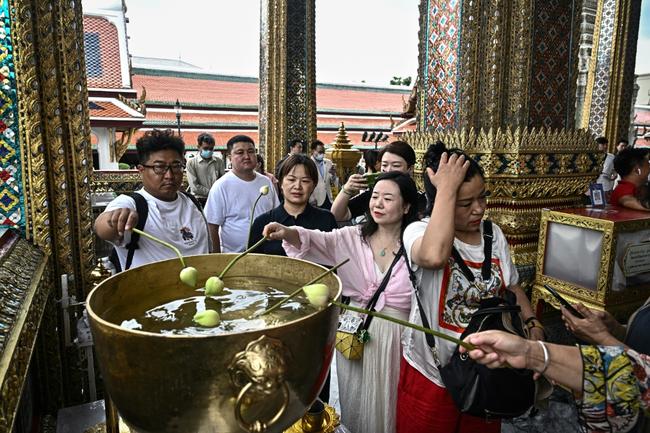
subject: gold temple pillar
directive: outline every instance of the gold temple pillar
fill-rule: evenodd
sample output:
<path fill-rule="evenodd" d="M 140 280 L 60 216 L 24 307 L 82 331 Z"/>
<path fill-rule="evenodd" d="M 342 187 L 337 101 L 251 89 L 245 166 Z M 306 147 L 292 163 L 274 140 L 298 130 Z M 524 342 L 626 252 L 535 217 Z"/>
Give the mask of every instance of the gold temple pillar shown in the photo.
<path fill-rule="evenodd" d="M 260 149 L 265 153 L 267 168 L 274 167 L 275 163 L 285 155 L 288 141 L 294 139 L 300 139 L 308 143 L 314 140 L 316 136 L 315 30 L 315 0 L 262 0 L 261 7 L 260 89 L 259 124 Z"/>
<path fill-rule="evenodd" d="M 576 205 L 588 184 L 599 174 L 601 159 L 588 133 L 574 130 L 579 38 L 582 2 L 573 0 L 541 1 L 519 0 L 474 1 L 422 0 L 420 4 L 420 42 L 418 82 L 418 131 L 404 135 L 420 155 L 438 138 L 451 147 L 462 148 L 481 163 L 486 173 L 486 185 L 490 192 L 487 216 L 502 227 L 523 280 L 530 282 L 533 278 L 541 209 L 545 207 L 561 208 Z"/>
<path fill-rule="evenodd" d="M 47 284 L 49 299 L 44 320 L 48 320 L 43 352 L 48 358 L 39 362 L 52 376 L 59 375 L 59 385 L 50 383 L 48 393 L 56 393 L 64 389 L 63 404 L 82 402 L 80 381 L 81 373 L 77 370 L 77 353 L 65 347 L 61 336 L 54 333 L 62 328 L 62 324 L 57 322 L 58 305 L 53 301 L 62 297 L 62 276 L 66 275 L 68 293 L 83 301 L 88 288 L 87 281 L 94 264 L 94 253 L 90 190 L 92 164 L 84 50 L 81 1 L 45 0 L 2 0 L 10 13 L 5 17 L 11 28 L 11 53 L 15 62 L 15 79 L 11 84 L 16 96 L 15 107 L 17 115 L 16 130 L 20 158 L 10 161 L 2 160 L 4 170 L 9 163 L 20 176 L 21 219 L 14 227 L 29 241 L 50 257 Z M 41 326 L 39 322 L 26 324 L 34 330 Z M 14 392 L 22 391 L 20 386 Z"/>
<path fill-rule="evenodd" d="M 620 139 L 627 138 L 633 101 L 635 60 L 641 10 L 641 0 L 602 0 L 598 2 L 593 41 L 593 48 L 589 67 L 581 127 L 587 128 L 597 136 L 607 136 L 612 150 Z"/>

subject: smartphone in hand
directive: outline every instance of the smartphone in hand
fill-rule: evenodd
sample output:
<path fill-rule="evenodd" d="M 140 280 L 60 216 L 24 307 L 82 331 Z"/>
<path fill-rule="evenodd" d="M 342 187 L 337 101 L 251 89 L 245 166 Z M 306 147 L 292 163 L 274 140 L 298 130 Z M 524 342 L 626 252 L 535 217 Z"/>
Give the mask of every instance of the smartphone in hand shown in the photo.
<path fill-rule="evenodd" d="M 552 287 L 545 283 L 544 287 L 555 299 L 573 315 L 581 319 L 584 319 L 584 316 L 577 311 L 567 300 L 563 297 Z"/>

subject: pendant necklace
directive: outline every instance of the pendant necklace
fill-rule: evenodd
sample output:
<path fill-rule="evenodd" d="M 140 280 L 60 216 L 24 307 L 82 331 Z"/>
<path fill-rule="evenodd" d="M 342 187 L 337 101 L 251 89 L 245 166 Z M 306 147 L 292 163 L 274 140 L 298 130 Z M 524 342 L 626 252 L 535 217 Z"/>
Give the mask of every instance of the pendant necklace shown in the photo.
<path fill-rule="evenodd" d="M 387 254 L 386 253 L 387 248 L 386 247 L 381 250 L 380 249 L 379 256 L 383 257 Z"/>

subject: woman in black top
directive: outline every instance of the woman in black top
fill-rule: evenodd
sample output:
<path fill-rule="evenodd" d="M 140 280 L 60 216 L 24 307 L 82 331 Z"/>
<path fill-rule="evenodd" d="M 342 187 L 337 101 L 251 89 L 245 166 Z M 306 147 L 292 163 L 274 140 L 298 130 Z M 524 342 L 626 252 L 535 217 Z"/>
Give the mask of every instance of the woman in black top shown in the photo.
<path fill-rule="evenodd" d="M 315 163 L 309 158 L 303 155 L 297 154 L 288 157 L 283 163 L 279 171 L 279 183 L 284 201 L 281 205 L 257 217 L 252 226 L 249 246 L 253 245 L 262 238 L 262 230 L 269 222 L 277 222 L 287 226 L 299 226 L 309 229 L 316 229 L 329 232 L 338 227 L 335 218 L 329 211 L 312 206 L 307 202 L 318 181 L 318 172 Z M 286 255 L 280 240 L 265 242 L 253 252 L 277 255 Z"/>
<path fill-rule="evenodd" d="M 349 178 L 332 204 L 331 211 L 337 221 L 346 221 L 364 215 L 368 208 L 372 192 L 368 185 L 364 176 L 357 174 L 353 174 Z M 397 171 L 413 175 L 413 171 L 416 160 L 416 155 L 414 150 L 408 143 L 401 141 L 394 141 L 383 147 L 380 151 L 378 157 L 381 162 L 380 168 L 382 172 Z M 423 193 L 418 193 L 418 210 L 421 214 L 426 208 L 426 195 Z M 366 191 L 359 193 L 362 190 Z"/>

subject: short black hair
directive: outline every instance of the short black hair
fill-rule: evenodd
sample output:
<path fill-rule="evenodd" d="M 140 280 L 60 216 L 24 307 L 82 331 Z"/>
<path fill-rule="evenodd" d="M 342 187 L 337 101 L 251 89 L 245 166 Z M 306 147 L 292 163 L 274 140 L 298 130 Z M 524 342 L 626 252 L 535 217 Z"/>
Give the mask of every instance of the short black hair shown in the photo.
<path fill-rule="evenodd" d="M 303 141 L 299 139 L 292 139 L 294 140 L 290 140 L 288 144 L 288 151 L 291 151 L 292 148 L 298 144 L 300 144 L 301 148 L 301 152 L 304 152 L 305 149 L 303 148 L 305 147 Z"/>
<path fill-rule="evenodd" d="M 366 172 L 370 173 L 375 171 L 375 166 L 379 158 L 379 151 L 374 149 L 370 149 L 363 152 L 363 156 L 366 168 Z"/>
<path fill-rule="evenodd" d="M 230 154 L 235 143 L 239 142 L 243 142 L 253 144 L 251 145 L 255 146 L 253 139 L 248 136 L 244 135 L 236 135 L 229 139 L 226 145 L 227 149 L 227 153 Z"/>
<path fill-rule="evenodd" d="M 215 141 L 213 137 L 209 134 L 204 132 L 204 133 L 199 134 L 197 138 L 197 144 L 199 147 L 204 143 L 208 144 L 209 145 L 215 145 Z"/>
<path fill-rule="evenodd" d="M 183 159 L 185 150 L 185 145 L 182 139 L 173 133 L 171 129 L 162 130 L 154 129 L 147 132 L 136 141 L 136 146 L 139 163 L 143 164 L 147 163 L 152 153 L 164 150 L 171 150 L 176 151 L 181 159 Z"/>
<path fill-rule="evenodd" d="M 308 175 L 314 183 L 314 185 L 318 184 L 318 170 L 315 163 L 310 157 L 300 154 L 294 154 L 296 155 L 291 155 L 284 160 L 280 168 L 279 172 L 278 181 L 281 186 L 282 184 L 283 178 L 288 175 L 295 166 L 299 165 L 303 165 Z"/>
<path fill-rule="evenodd" d="M 322 141 L 318 140 L 314 140 L 311 144 L 310 150 L 311 148 L 312 152 L 314 150 L 320 145 L 321 145 L 324 147 L 325 147 L 324 143 Z"/>
<path fill-rule="evenodd" d="M 618 140 L 618 144 L 623 143 L 627 145 L 629 145 L 629 141 L 627 139 L 623 138 L 622 138 Z"/>
<path fill-rule="evenodd" d="M 615 171 L 622 177 L 629 175 L 633 170 L 645 162 L 645 158 L 648 153 L 647 149 L 627 147 L 619 152 L 615 157 L 614 164 Z"/>
<path fill-rule="evenodd" d="M 426 213 L 430 214 L 433 208 L 437 191 L 436 187 L 432 184 L 428 176 L 426 168 L 431 168 L 435 173 L 438 169 L 442 154 L 446 152 L 448 155 L 455 154 L 459 156 L 464 156 L 466 161 L 470 163 L 463 182 L 469 182 L 474 176 L 478 175 L 484 179 L 484 173 L 478 162 L 466 154 L 460 149 L 457 148 L 447 149 L 445 143 L 438 141 L 434 144 L 430 145 L 424 155 L 422 164 L 423 168 L 423 181 L 428 202 Z"/>
<path fill-rule="evenodd" d="M 383 147 L 380 151 L 378 156 L 380 161 L 381 161 L 385 153 L 389 153 L 394 154 L 401 157 L 406 161 L 408 168 L 412 167 L 416 161 L 416 156 L 415 152 L 411 146 L 407 143 L 403 141 L 393 141 Z"/>
<path fill-rule="evenodd" d="M 607 138 L 603 136 L 602 136 L 595 138 L 595 142 L 600 145 L 600 144 L 605 145 L 606 145 L 609 143 Z"/>

